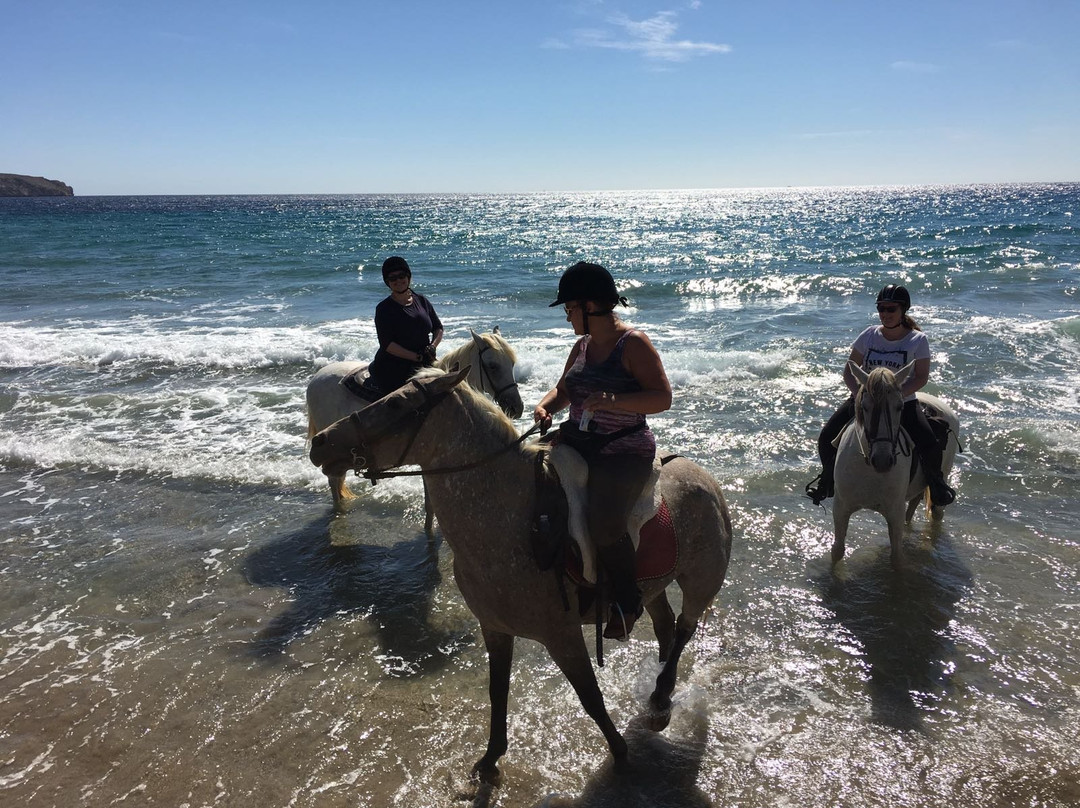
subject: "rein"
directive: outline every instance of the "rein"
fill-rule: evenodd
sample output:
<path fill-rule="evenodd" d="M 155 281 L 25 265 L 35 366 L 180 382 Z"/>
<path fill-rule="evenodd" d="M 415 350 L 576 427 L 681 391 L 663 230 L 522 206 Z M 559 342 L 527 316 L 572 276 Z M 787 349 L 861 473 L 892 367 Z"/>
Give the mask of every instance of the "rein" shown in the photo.
<path fill-rule="evenodd" d="M 495 451 L 475 461 L 458 465 L 434 468 L 405 471 L 381 470 L 371 470 L 364 472 L 354 469 L 355 473 L 368 479 L 374 484 L 381 479 L 410 476 L 419 476 L 431 474 L 442 474 L 455 473 L 474 469 L 483 465 L 519 445 L 531 435 L 539 430 L 539 425 L 535 425 L 513 441 L 501 447 Z M 400 460 L 396 465 L 388 468 L 393 469 L 404 463 Z"/>
<path fill-rule="evenodd" d="M 519 445 L 531 435 L 539 430 L 541 425 L 537 424 L 513 441 L 475 461 L 457 465 L 424 470 L 400 471 L 393 471 L 405 464 L 405 459 L 429 414 L 454 391 L 450 390 L 433 396 L 421 385 L 416 385 L 425 395 L 425 403 L 411 411 L 404 413 L 391 426 L 407 420 L 415 424 L 397 462 L 384 469 L 370 469 L 364 472 L 359 468 L 366 465 L 366 456 L 357 453 L 357 449 L 352 449 L 353 470 L 356 475 L 365 477 L 375 484 L 381 479 L 398 477 L 453 473 L 470 470 L 483 465 Z M 359 413 L 355 412 L 349 417 L 359 430 Z M 362 451 L 368 443 L 363 440 L 358 448 Z"/>

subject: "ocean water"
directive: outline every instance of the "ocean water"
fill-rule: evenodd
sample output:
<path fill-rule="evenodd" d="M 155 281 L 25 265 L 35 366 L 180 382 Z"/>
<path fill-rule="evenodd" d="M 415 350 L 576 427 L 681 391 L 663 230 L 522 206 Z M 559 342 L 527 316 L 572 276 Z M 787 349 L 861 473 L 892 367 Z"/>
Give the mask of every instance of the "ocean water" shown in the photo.
<path fill-rule="evenodd" d="M 333 515 L 322 474 L 306 460 L 304 385 L 325 362 L 373 357 L 381 260 L 400 253 L 443 318 L 450 347 L 497 325 L 515 348 L 526 413 L 557 378 L 573 339 L 560 309 L 550 309 L 561 270 L 582 258 L 609 266 L 631 304 L 621 316 L 647 332 L 661 353 L 675 392 L 672 410 L 649 419 L 663 446 L 697 460 L 719 479 L 733 512 L 736 545 L 726 585 L 684 658 L 672 726 L 658 736 L 638 721 L 657 669 L 647 620 L 599 673 L 610 711 L 629 737 L 636 773 L 613 777 L 603 739 L 541 647 L 519 641 L 511 694 L 510 747 L 493 805 L 1060 806 L 1080 804 L 1080 470 L 1080 237 L 1080 184 L 1028 185 L 489 195 L 300 197 L 119 197 L 0 200 L 0 802 L 13 805 L 438 806 L 467 804 L 467 774 L 487 741 L 486 664 L 477 626 L 453 584 L 450 549 L 422 534 L 422 489 L 416 479 L 351 484 L 361 497 L 348 513 Z M 857 332 L 875 320 L 874 295 L 887 281 L 906 284 L 935 354 L 930 387 L 960 414 L 963 451 L 951 476 L 960 496 L 938 524 L 917 513 L 905 540 L 913 567 L 902 575 L 890 569 L 884 520 L 867 513 L 853 519 L 846 560 L 830 569 L 831 513 L 800 496 L 815 471 L 817 429 L 844 395 L 839 369 Z"/>

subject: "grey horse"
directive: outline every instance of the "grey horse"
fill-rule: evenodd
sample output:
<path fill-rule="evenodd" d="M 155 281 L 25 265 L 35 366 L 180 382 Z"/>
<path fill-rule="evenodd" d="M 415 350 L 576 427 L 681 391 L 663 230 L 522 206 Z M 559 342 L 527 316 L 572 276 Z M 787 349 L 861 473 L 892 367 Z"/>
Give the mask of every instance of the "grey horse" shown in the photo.
<path fill-rule="evenodd" d="M 548 451 L 536 444 L 523 444 L 510 421 L 493 404 L 462 383 L 469 369 L 453 373 L 425 369 L 399 390 L 315 435 L 309 458 L 329 476 L 363 469 L 372 475 L 407 463 L 420 465 L 446 541 L 453 551 L 455 579 L 464 599 L 480 623 L 489 661 L 490 732 L 486 752 L 472 769 L 484 784 L 499 783 L 498 759 L 507 751 L 507 705 L 515 637 L 541 642 L 575 690 L 585 711 L 598 724 L 618 767 L 627 760 L 627 745 L 605 708 L 581 626 L 592 618 L 590 609 L 582 616 L 576 592 L 568 586 L 569 608 L 565 610 L 555 575 L 538 569 L 529 543 L 536 494 L 537 453 Z M 658 485 L 669 509 L 678 543 L 678 565 L 665 577 L 642 583 L 642 595 L 654 627 L 663 666 L 650 699 L 657 727 L 667 726 L 679 657 L 724 581 L 732 547 L 731 519 L 720 487 L 704 469 L 687 459 L 678 458 L 664 465 Z M 677 620 L 664 590 L 674 580 L 682 591 L 682 611 Z"/>

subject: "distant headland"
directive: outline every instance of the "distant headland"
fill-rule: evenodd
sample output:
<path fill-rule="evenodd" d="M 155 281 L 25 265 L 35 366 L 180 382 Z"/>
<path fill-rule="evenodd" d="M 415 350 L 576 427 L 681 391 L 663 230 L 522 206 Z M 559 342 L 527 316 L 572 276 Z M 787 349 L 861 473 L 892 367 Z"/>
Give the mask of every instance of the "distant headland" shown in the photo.
<path fill-rule="evenodd" d="M 68 185 L 62 182 L 34 176 L 0 173 L 0 197 L 62 196 L 73 196 L 73 189 Z"/>

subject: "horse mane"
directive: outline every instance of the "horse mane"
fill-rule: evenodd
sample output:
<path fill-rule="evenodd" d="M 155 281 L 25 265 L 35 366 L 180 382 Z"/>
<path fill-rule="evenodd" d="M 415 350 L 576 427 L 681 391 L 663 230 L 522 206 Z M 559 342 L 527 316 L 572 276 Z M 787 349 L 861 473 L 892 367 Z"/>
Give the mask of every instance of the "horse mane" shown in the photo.
<path fill-rule="evenodd" d="M 518 360 L 516 352 L 513 348 L 499 333 L 491 332 L 492 333 L 480 334 L 481 338 L 493 348 L 508 355 L 512 363 L 516 364 Z"/>
<path fill-rule="evenodd" d="M 446 368 L 452 368 L 456 362 L 461 366 L 468 363 L 468 356 L 473 346 L 472 340 L 455 348 L 443 356 L 439 361 L 439 365 Z"/>
<path fill-rule="evenodd" d="M 874 368 L 869 374 L 866 384 L 861 386 L 856 396 L 856 415 L 861 418 L 863 396 L 868 394 L 876 401 L 881 399 L 891 391 L 899 389 L 895 379 L 894 371 L 882 366 Z"/>
<path fill-rule="evenodd" d="M 441 358 L 439 363 L 442 367 L 451 368 L 455 362 L 462 366 L 469 363 L 469 357 L 474 345 L 471 340 L 455 348 Z M 500 334 L 491 332 L 476 335 L 493 349 L 508 356 L 513 364 L 517 364 L 517 355 L 513 348 Z"/>
<path fill-rule="evenodd" d="M 460 396 L 467 408 L 472 411 L 478 411 L 479 417 L 491 421 L 502 437 L 509 441 L 514 440 L 518 437 L 516 428 L 508 416 L 490 399 L 484 394 L 463 381 L 454 388 L 456 394 Z M 447 371 L 437 367 L 420 368 L 411 378 L 421 381 L 447 375 Z"/>

